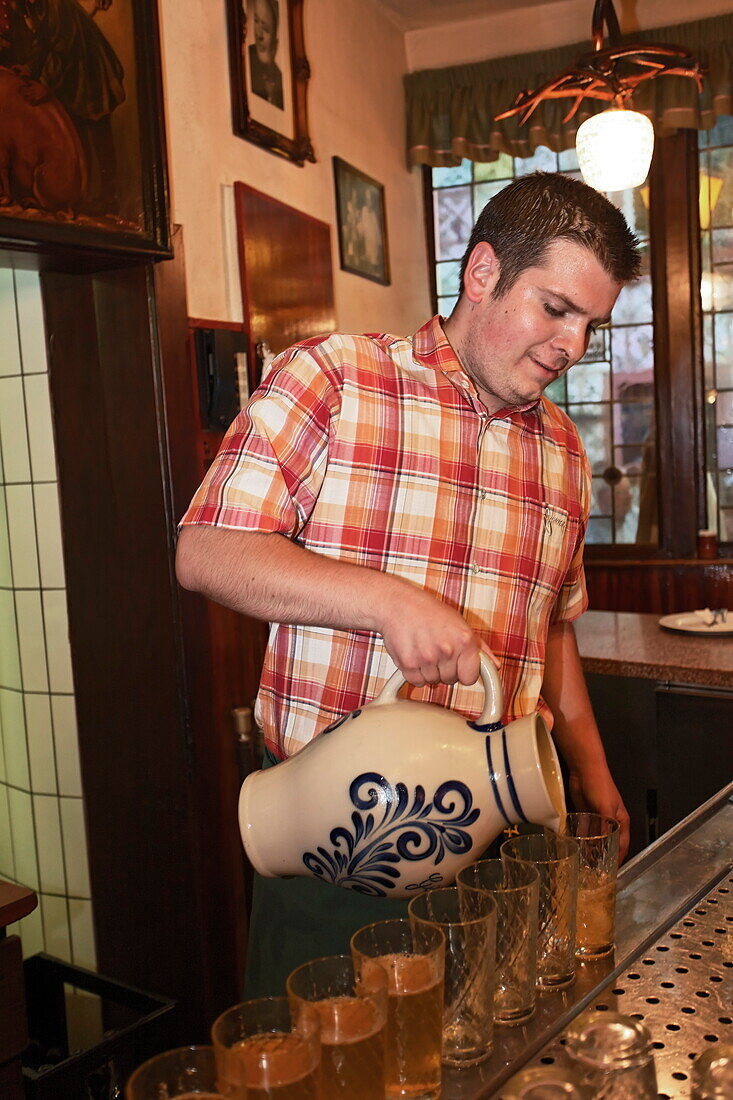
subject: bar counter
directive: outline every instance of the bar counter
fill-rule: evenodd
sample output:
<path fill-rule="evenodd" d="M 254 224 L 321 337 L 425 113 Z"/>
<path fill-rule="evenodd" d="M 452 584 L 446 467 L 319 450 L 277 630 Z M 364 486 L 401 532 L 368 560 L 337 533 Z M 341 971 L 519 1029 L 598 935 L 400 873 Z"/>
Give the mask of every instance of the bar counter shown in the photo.
<path fill-rule="evenodd" d="M 584 672 L 733 688 L 733 636 L 711 636 L 673 632 L 659 626 L 659 616 L 639 613 L 599 611 L 588 611 L 574 623 Z M 733 609 L 730 609 L 729 619 L 733 628 Z"/>
<path fill-rule="evenodd" d="M 540 1062 L 563 1064 L 565 1056 L 561 1040 L 564 1029 L 580 1011 L 597 1006 L 642 1018 L 656 1044 L 655 1053 L 659 1095 L 674 1100 L 688 1100 L 691 1059 L 717 1041 L 733 1041 L 733 782 L 620 869 L 617 902 L 615 954 L 605 959 L 579 963 L 576 980 L 569 990 L 539 994 L 537 1015 L 526 1024 L 515 1028 L 495 1027 L 494 1054 L 482 1065 L 461 1070 L 444 1069 L 443 1100 L 500 1100 L 502 1085 L 523 1066 Z"/>

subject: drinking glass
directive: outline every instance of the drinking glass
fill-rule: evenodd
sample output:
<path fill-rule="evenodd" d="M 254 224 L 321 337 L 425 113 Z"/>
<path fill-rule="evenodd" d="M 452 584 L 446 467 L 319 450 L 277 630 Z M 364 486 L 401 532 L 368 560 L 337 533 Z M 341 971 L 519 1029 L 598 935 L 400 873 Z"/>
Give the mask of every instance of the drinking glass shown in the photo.
<path fill-rule="evenodd" d="M 386 1086 L 385 1095 L 389 1099 L 433 1100 L 441 1094 L 441 1044 L 445 949 L 445 937 L 439 928 L 403 919 L 377 922 L 358 930 L 351 939 L 351 950 L 357 974 L 367 960 L 376 960 L 387 973 L 388 1009 L 385 1069 Z"/>
<path fill-rule="evenodd" d="M 525 1068 L 511 1078 L 501 1090 L 501 1100 L 591 1100 L 591 1095 L 582 1084 L 581 1079 L 575 1070 L 546 1065 Z"/>
<path fill-rule="evenodd" d="M 445 937 L 445 976 L 442 1033 L 442 1060 L 444 1064 L 462 1066 L 475 1064 L 486 1059 L 493 1050 L 493 997 L 496 927 L 496 903 L 487 892 L 469 891 L 462 895 L 456 887 L 444 887 L 430 890 L 412 899 L 408 907 L 409 919 L 416 925 L 424 924 L 440 927 Z"/>
<path fill-rule="evenodd" d="M 733 1043 L 716 1043 L 715 1045 L 698 1056 L 693 1063 L 691 1077 L 691 1100 L 726 1100 L 733 1096 Z"/>
<path fill-rule="evenodd" d="M 287 997 L 267 997 L 241 1003 L 227 1010 L 216 1019 L 212 1027 L 212 1039 L 215 1053 L 219 1091 L 225 1097 L 235 1100 L 317 1100 L 321 1051 L 319 1016 L 313 1005 L 300 1005 L 292 1013 Z"/>
<path fill-rule="evenodd" d="M 573 1022 L 566 1032 L 565 1052 L 580 1074 L 583 1083 L 595 1100 L 657 1100 L 658 1092 L 651 1036 L 647 1029 L 637 1020 L 617 1013 L 592 1011 L 584 1013 Z"/>
<path fill-rule="evenodd" d="M 494 1019 L 497 1024 L 513 1025 L 525 1022 L 533 1016 L 536 1008 L 537 938 L 539 872 L 535 866 L 517 861 L 502 861 L 498 859 L 488 859 L 473 863 L 459 872 L 456 881 L 459 893 L 475 890 L 487 892 L 494 899 L 496 906 L 496 970 L 494 1000 Z"/>
<path fill-rule="evenodd" d="M 321 1027 L 321 1100 L 383 1100 L 385 1093 L 385 1051 L 387 1012 L 387 976 L 385 970 L 373 960 L 364 959 L 357 976 L 351 956 L 342 955 L 315 959 L 295 969 L 287 979 L 288 999 L 296 1010 L 304 1004 L 312 1004 L 319 1014 Z"/>
<path fill-rule="evenodd" d="M 216 1067 L 213 1046 L 189 1046 L 172 1050 L 156 1055 L 137 1068 L 128 1080 L 125 1089 L 125 1100 L 158 1100 L 162 1096 L 175 1100 L 220 1100 L 222 1094 L 218 1091 Z"/>
<path fill-rule="evenodd" d="M 540 988 L 556 989 L 568 987 L 575 979 L 575 928 L 578 876 L 578 843 L 574 838 L 547 833 L 541 834 L 519 835 L 502 843 L 500 851 L 503 862 L 520 862 L 534 864 L 539 874 L 538 938 L 537 943 L 537 983 Z"/>
<path fill-rule="evenodd" d="M 576 839 L 579 846 L 579 871 L 576 922 L 576 954 L 583 957 L 596 958 L 612 953 L 614 946 L 615 908 L 620 828 L 617 820 L 594 813 L 580 812 L 566 814 L 563 833 Z"/>

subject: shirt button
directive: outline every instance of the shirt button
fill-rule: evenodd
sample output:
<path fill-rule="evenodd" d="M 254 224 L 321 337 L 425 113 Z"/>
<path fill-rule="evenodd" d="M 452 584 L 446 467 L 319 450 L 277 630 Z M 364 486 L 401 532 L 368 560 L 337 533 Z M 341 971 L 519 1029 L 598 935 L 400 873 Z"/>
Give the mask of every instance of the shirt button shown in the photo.
<path fill-rule="evenodd" d="M 480 572 L 480 568 L 476 562 L 471 563 L 471 572 L 475 575 L 476 575 Z"/>
<path fill-rule="evenodd" d="M 482 500 L 486 500 L 488 495 L 488 493 L 486 489 L 481 489 L 480 492 L 480 499 Z"/>

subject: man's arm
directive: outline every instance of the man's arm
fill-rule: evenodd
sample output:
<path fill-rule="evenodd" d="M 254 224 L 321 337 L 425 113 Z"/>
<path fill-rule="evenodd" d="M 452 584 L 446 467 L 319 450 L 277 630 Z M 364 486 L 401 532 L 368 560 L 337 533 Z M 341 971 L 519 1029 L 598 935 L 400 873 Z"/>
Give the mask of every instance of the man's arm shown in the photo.
<path fill-rule="evenodd" d="M 611 777 L 583 675 L 573 625 L 565 621 L 550 625 L 547 642 L 545 669 L 542 694 L 554 716 L 553 736 L 569 768 L 571 793 L 576 809 L 593 811 L 618 820 L 620 824 L 620 859 L 625 858 L 629 844 L 629 817 L 620 794 Z"/>
<path fill-rule="evenodd" d="M 270 622 L 322 626 L 335 629 L 375 631 L 382 636 L 389 654 L 408 681 L 416 686 L 436 682 L 473 684 L 479 676 L 479 648 L 489 653 L 460 614 L 427 592 L 399 577 L 313 553 L 277 533 L 256 533 L 204 526 L 185 526 L 180 530 L 176 560 L 177 578 L 183 587 L 196 591 L 236 611 Z"/>

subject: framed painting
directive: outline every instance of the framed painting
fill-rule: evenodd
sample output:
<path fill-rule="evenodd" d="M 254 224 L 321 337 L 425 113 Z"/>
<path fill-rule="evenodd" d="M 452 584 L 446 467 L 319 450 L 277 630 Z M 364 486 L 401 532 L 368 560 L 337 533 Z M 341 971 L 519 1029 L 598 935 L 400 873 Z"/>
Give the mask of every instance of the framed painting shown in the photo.
<path fill-rule="evenodd" d="M 303 0 L 226 0 L 227 6 L 233 129 L 236 134 L 302 166 L 306 160 L 314 162 L 315 157 L 308 133 L 306 99 L 310 70 L 305 54 L 303 31 Z"/>
<path fill-rule="evenodd" d="M 48 253 L 105 254 L 117 261 L 127 256 L 156 259 L 170 256 L 167 181 L 156 0 L 13 0 L 0 5 L 0 162 L 7 166 L 0 174 L 0 249 Z"/>
<path fill-rule="evenodd" d="M 340 257 L 340 266 L 344 270 L 385 285 L 390 284 L 384 186 L 338 157 L 333 158 Z"/>

